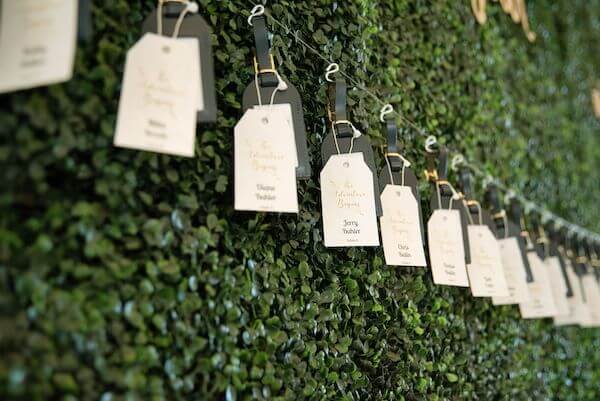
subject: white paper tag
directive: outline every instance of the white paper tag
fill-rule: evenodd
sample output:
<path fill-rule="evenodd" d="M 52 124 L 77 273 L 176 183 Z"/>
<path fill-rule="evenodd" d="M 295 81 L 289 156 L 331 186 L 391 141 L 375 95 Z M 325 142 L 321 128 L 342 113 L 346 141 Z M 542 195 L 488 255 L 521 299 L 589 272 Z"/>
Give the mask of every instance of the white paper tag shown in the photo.
<path fill-rule="evenodd" d="M 298 168 L 298 159 L 295 134 L 293 123 L 293 117 L 292 113 L 291 104 L 287 103 L 281 104 L 265 105 L 261 106 L 257 105 L 253 107 L 253 109 L 260 110 L 270 110 L 270 111 L 283 114 L 288 122 L 290 129 L 281 134 L 285 133 L 291 135 L 291 140 L 293 144 L 294 154 L 293 153 L 294 166 Z"/>
<path fill-rule="evenodd" d="M 558 257 L 549 257 L 544 260 L 548 273 L 553 293 L 553 295 L 557 312 L 556 316 L 567 315 L 569 314 L 569 307 L 566 295 L 567 291 L 567 287 L 563 276 L 561 266 Z"/>
<path fill-rule="evenodd" d="M 564 259 L 567 266 L 567 273 L 573 294 L 572 297 L 567 298 L 567 302 L 569 309 L 568 315 L 559 315 L 554 317 L 554 323 L 559 326 L 566 325 L 578 324 L 582 321 L 587 321 L 589 314 L 587 307 L 583 302 L 581 284 L 579 278 L 575 273 L 572 267 L 572 265 L 569 259 Z"/>
<path fill-rule="evenodd" d="M 532 283 L 528 283 L 528 287 L 530 296 L 530 301 L 519 304 L 520 311 L 522 318 L 529 319 L 551 317 L 555 316 L 557 312 L 552 292 L 551 284 L 548 275 L 547 269 L 541 258 L 533 251 L 528 251 L 527 254 L 534 280 Z"/>
<path fill-rule="evenodd" d="M 588 314 L 583 316 L 580 323 L 582 327 L 595 327 L 600 326 L 600 289 L 596 280 L 594 274 L 585 274 L 581 279 L 582 284 L 585 295 L 585 304 L 587 308 Z"/>
<path fill-rule="evenodd" d="M 199 83 L 199 50 L 197 38 L 186 38 L 176 39 L 147 32 L 127 53 L 123 82 L 119 105 L 116 131 L 114 141 L 115 146 L 183 156 L 192 157 L 194 152 Z"/>
<path fill-rule="evenodd" d="M 463 237 L 459 211 L 457 210 L 443 210 L 439 209 L 434 211 L 428 222 L 428 243 L 433 279 L 435 284 L 468 287 L 469 283 L 465 263 L 465 257 L 463 243 Z"/>
<path fill-rule="evenodd" d="M 234 157 L 235 161 L 235 210 L 294 213 L 298 212 L 296 177 L 295 171 L 296 167 L 295 159 L 296 151 L 293 139 L 293 130 L 283 109 L 253 108 L 246 111 L 234 129 L 235 143 Z"/>
<path fill-rule="evenodd" d="M 467 271 L 471 290 L 474 297 L 508 296 L 509 294 L 502 267 L 501 256 L 496 239 L 487 225 L 468 225 L 468 233 L 471 257 L 471 264 L 467 265 Z"/>
<path fill-rule="evenodd" d="M 506 281 L 509 295 L 505 297 L 493 297 L 492 301 L 494 305 L 505 305 L 522 303 L 529 301 L 529 295 L 526 276 L 525 266 L 523 262 L 517 238 L 511 237 L 498 240 L 504 274 Z"/>
<path fill-rule="evenodd" d="M 365 162 L 362 153 L 331 155 L 320 174 L 322 209 L 325 247 L 379 246 L 379 240 L 373 184 L 373 174 Z"/>
<path fill-rule="evenodd" d="M 381 200 L 383 215 L 380 220 L 382 240 L 386 264 L 392 266 L 426 266 L 419 216 L 419 206 L 410 187 L 397 185 L 386 185 L 381 195 Z"/>
<path fill-rule="evenodd" d="M 78 0 L 54 0 L 50 1 L 32 0 L 6 0 L 1 2 L 0 23 L 0 93 L 69 81 L 72 77 L 76 46 L 78 7 Z"/>

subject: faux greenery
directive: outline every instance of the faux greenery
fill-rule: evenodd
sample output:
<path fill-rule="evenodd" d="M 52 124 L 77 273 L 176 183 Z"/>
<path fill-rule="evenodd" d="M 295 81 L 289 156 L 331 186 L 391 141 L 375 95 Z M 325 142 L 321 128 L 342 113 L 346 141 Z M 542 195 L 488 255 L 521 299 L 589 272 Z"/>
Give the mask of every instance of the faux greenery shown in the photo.
<path fill-rule="evenodd" d="M 200 10 L 213 27 L 219 113 L 217 124 L 199 127 L 194 160 L 114 148 L 112 141 L 125 53 L 139 37 L 142 22 L 156 1 L 94 1 L 94 38 L 79 48 L 74 79 L 65 84 L 0 96 L 0 400 L 126 401 L 124 400 L 598 400 L 600 396 L 600 331 L 591 329 L 554 327 L 550 321 L 522 321 L 515 307 L 492 307 L 489 300 L 472 298 L 466 289 L 433 286 L 428 269 L 385 267 L 381 249 L 326 250 L 322 244 L 318 179 L 320 142 L 326 132 L 324 70 L 327 65 L 271 21 L 274 51 L 281 72 L 297 86 L 303 98 L 314 177 L 300 186 L 301 213 L 297 216 L 233 212 L 232 207 L 232 131 L 241 114 L 241 93 L 252 77 L 252 32 L 246 21 L 251 2 L 200 0 Z M 598 215 L 600 151 L 599 124 L 592 114 L 590 92 L 600 73 L 600 0 L 527 1 L 531 24 L 539 39 L 531 44 L 495 1 L 488 4 L 489 21 L 482 27 L 474 21 L 468 0 L 316 1 L 271 1 L 267 6 L 272 15 L 402 112 L 404 153 L 420 172 L 423 168 L 423 138 L 414 126 L 448 144 L 487 171 L 560 215 L 596 231 L 600 229 Z M 379 105 L 363 91 L 350 91 L 352 119 L 369 136 L 380 156 L 384 138 L 378 118 Z"/>

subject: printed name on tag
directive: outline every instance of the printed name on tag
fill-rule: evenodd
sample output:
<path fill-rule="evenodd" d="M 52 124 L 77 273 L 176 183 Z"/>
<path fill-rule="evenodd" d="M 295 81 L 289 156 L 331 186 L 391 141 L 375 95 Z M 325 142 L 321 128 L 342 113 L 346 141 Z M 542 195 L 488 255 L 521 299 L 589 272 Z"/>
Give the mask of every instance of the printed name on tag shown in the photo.
<path fill-rule="evenodd" d="M 530 296 L 530 300 L 524 303 L 520 303 L 519 307 L 522 318 L 529 319 L 551 317 L 555 316 L 557 312 L 552 292 L 551 284 L 548 275 L 547 269 L 544 263 L 534 250 L 529 250 L 527 253 L 534 279 L 533 283 L 528 283 L 528 287 Z"/>
<path fill-rule="evenodd" d="M 474 297 L 508 296 L 509 294 L 501 262 L 501 256 L 495 236 L 487 225 L 468 225 L 468 232 L 471 255 L 471 262 L 467 267 L 467 271 L 471 290 Z"/>
<path fill-rule="evenodd" d="M 505 305 L 523 303 L 529 301 L 529 295 L 527 283 L 525 267 L 521 255 L 517 238 L 509 237 L 498 241 L 504 274 L 506 281 L 509 295 L 505 297 L 494 296 L 491 301 L 495 305 Z"/>
<path fill-rule="evenodd" d="M 433 279 L 435 284 L 468 287 L 469 283 L 465 263 L 465 257 L 463 243 L 463 239 L 460 215 L 458 210 L 446 210 L 436 209 L 433 213 L 428 222 L 428 242 Z"/>
<path fill-rule="evenodd" d="M 69 81 L 72 77 L 76 46 L 78 7 L 78 0 L 57 0 L 51 1 L 29 0 L 9 0 L 1 2 L 0 23 L 0 93 Z"/>
<path fill-rule="evenodd" d="M 381 197 L 383 215 L 380 220 L 382 240 L 386 264 L 393 266 L 427 266 L 422 242 L 421 227 L 419 216 L 419 206 L 410 186 L 386 185 Z"/>
<path fill-rule="evenodd" d="M 194 156 L 194 149 L 196 129 L 196 114 L 199 96 L 199 65 L 197 38 L 171 38 L 147 32 L 127 53 L 123 83 L 119 105 L 116 131 L 114 141 L 115 146 L 156 152 L 190 157 Z"/>
<path fill-rule="evenodd" d="M 235 210 L 294 213 L 298 213 L 298 206 L 295 170 L 297 166 L 297 162 L 293 128 L 291 124 L 291 110 L 289 105 L 277 105 L 282 107 L 272 108 L 268 107 L 248 109 L 235 127 L 234 133 L 235 141 L 234 157 L 235 161 L 234 169 L 235 177 Z"/>
<path fill-rule="evenodd" d="M 550 281 L 557 312 L 556 316 L 567 315 L 569 314 L 569 307 L 566 295 L 567 293 L 567 286 L 564 279 L 559 259 L 556 257 L 549 257 L 544 260 Z"/>
<path fill-rule="evenodd" d="M 378 246 L 379 241 L 373 184 L 373 174 L 365 162 L 362 153 L 332 155 L 327 162 L 320 175 L 322 208 L 325 247 Z"/>

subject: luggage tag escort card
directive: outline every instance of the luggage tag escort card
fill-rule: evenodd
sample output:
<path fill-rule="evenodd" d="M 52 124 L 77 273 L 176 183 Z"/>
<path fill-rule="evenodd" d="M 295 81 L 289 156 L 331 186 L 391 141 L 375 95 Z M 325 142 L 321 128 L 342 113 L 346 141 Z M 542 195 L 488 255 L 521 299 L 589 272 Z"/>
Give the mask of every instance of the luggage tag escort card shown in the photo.
<path fill-rule="evenodd" d="M 567 288 L 562 273 L 560 262 L 558 256 L 551 254 L 550 250 L 551 246 L 550 240 L 547 236 L 542 224 L 541 223 L 537 226 L 538 234 L 537 242 L 543 247 L 544 257 L 543 262 L 546 268 L 557 312 L 555 316 L 567 315 L 569 312 L 568 302 L 566 297 L 567 293 Z"/>
<path fill-rule="evenodd" d="M 248 22 L 253 28 L 255 43 L 254 72 L 254 81 L 248 85 L 243 94 L 243 110 L 259 107 L 264 107 L 263 103 L 268 102 L 272 105 L 290 105 L 292 129 L 294 137 L 295 148 L 294 152 L 297 163 L 296 175 L 298 179 L 310 179 L 311 171 L 303 109 L 300 95 L 296 87 L 292 84 L 276 70 L 273 56 L 270 50 L 270 45 L 263 5 L 257 5 L 252 10 Z"/>
<path fill-rule="evenodd" d="M 579 323 L 581 327 L 591 328 L 600 325 L 600 316 L 598 298 L 598 288 L 592 269 L 589 250 L 586 238 L 585 239 L 581 234 L 577 242 L 578 247 L 577 258 L 576 260 L 579 265 L 578 268 L 582 290 L 582 294 L 583 302 L 588 313 L 583 315 Z"/>
<path fill-rule="evenodd" d="M 468 217 L 459 195 L 451 184 L 447 181 L 447 172 L 448 156 L 446 148 L 438 144 L 435 136 L 430 136 L 426 139 L 425 148 L 426 152 L 427 168 L 425 172 L 425 176 L 428 181 L 432 183 L 433 192 L 430 199 L 430 206 L 433 211 L 440 209 L 445 210 L 449 209 L 459 211 L 464 259 L 466 264 L 471 263 L 467 224 L 468 226 Z"/>
<path fill-rule="evenodd" d="M 433 183 L 434 191 L 431 202 L 433 212 L 427 226 L 429 255 L 434 284 L 468 287 L 469 283 L 466 267 L 466 251 L 468 251 L 468 240 L 466 236 L 466 217 L 460 214 L 465 212 L 460 204 L 460 200 L 456 192 L 446 179 L 447 163 L 447 153 L 445 148 L 437 144 L 434 137 L 429 137 L 426 142 L 426 148 L 428 163 L 428 169 L 425 173 L 428 180 Z M 436 155 L 439 155 L 439 165 L 436 170 L 435 163 Z"/>
<path fill-rule="evenodd" d="M 328 96 L 328 117 L 333 129 L 325 137 L 322 142 L 321 149 L 321 156 L 323 165 L 326 165 L 329 158 L 333 155 L 338 155 L 341 149 L 342 153 L 346 152 L 361 153 L 372 174 L 372 183 L 377 216 L 382 216 L 381 202 L 379 196 L 380 192 L 376 169 L 373 149 L 367 136 L 361 134 L 348 119 L 347 106 L 347 88 L 345 80 L 340 78 L 336 79 L 332 76 L 339 71 L 339 65 L 332 63 L 327 68 L 325 76 L 328 83 L 329 81 Z"/>
<path fill-rule="evenodd" d="M 381 199 L 383 214 L 380 219 L 381 234 L 386 264 L 390 266 L 426 266 L 426 262 L 423 244 L 423 230 L 419 195 L 416 177 L 410 168 L 410 164 L 399 152 L 397 141 L 397 125 L 393 118 L 385 119 L 385 115 L 393 112 L 391 105 L 385 105 L 381 112 L 380 120 L 386 123 L 387 143 L 387 149 L 385 153 L 386 165 L 379 175 L 379 186 L 382 190 Z"/>
<path fill-rule="evenodd" d="M 530 300 L 519 304 L 520 313 L 522 318 L 527 319 L 554 317 L 557 313 L 551 286 L 550 280 L 548 276 L 548 271 L 542 259 L 543 253 L 540 248 L 535 246 L 530 237 L 528 232 L 524 230 L 521 235 L 526 241 L 528 245 L 527 254 L 534 280 L 528 284 L 529 288 Z"/>
<path fill-rule="evenodd" d="M 144 21 L 142 29 L 143 33 L 155 33 L 169 35 L 183 39 L 194 39 L 198 50 L 197 54 L 198 76 L 194 81 L 199 89 L 197 107 L 197 122 L 211 123 L 216 121 L 217 113 L 213 54 L 211 37 L 212 29 L 205 20 L 198 12 L 198 4 L 188 0 L 159 0 L 158 7 L 150 13 Z M 172 34 L 177 30 L 177 35 Z"/>
<path fill-rule="evenodd" d="M 468 227 L 471 263 L 467 265 L 467 269 L 472 295 L 476 297 L 508 296 L 509 294 L 503 269 L 500 251 L 496 240 L 495 229 L 492 218 L 487 211 L 482 209 L 479 203 L 473 199 L 470 170 L 465 165 L 460 165 L 459 172 L 459 181 L 462 191 L 462 201 L 468 213 L 469 222 Z M 455 169 L 460 163 L 456 158 L 453 162 Z"/>
<path fill-rule="evenodd" d="M 495 223 L 498 247 L 500 252 L 502 265 L 509 295 L 504 297 L 498 296 L 491 297 L 493 305 L 507 305 L 516 304 L 529 301 L 529 295 L 525 269 L 517 237 L 509 237 L 508 223 L 505 210 L 501 207 L 497 186 L 490 184 L 486 186 L 485 194 L 485 198 L 493 213 L 492 217 Z"/>
<path fill-rule="evenodd" d="M 70 80 L 73 74 L 76 46 L 78 10 L 78 0 L 57 0 L 50 2 L 35 0 L 6 0 L 1 2 L 0 19 L 0 93 L 3 93 L 59 83 Z"/>
<path fill-rule="evenodd" d="M 577 276 L 570 258 L 565 258 L 566 272 L 572 285 L 572 296 L 567 299 L 569 310 L 568 314 L 564 315 L 559 315 L 554 317 L 554 324 L 558 326 L 579 324 L 582 319 L 582 316 L 589 314 L 583 300 L 581 290 Z"/>
<path fill-rule="evenodd" d="M 521 259 L 525 269 L 526 279 L 528 284 L 534 281 L 534 279 L 527 254 L 527 242 L 528 234 L 523 224 L 523 214 L 519 200 L 515 197 L 509 194 L 507 204 L 508 202 L 506 225 L 508 228 L 508 235 L 517 239 L 521 255 Z"/>
<path fill-rule="evenodd" d="M 265 108 L 247 110 L 240 121 L 236 124 L 234 132 L 234 148 L 235 210 L 277 212 L 298 213 L 298 203 L 295 171 L 297 166 L 293 130 L 290 120 L 291 112 L 288 105 L 277 105 L 277 110 L 273 111 Z M 287 108 L 287 113 L 280 112 L 282 107 Z"/>
<path fill-rule="evenodd" d="M 332 70 L 330 65 L 327 70 L 326 79 L 334 86 L 336 106 L 336 112 L 334 116 L 330 111 L 331 133 L 327 136 L 333 139 L 336 153 L 323 158 L 324 167 L 320 175 L 324 241 L 326 247 L 378 246 L 379 242 L 375 197 L 375 189 L 373 173 L 366 161 L 364 153 L 357 151 L 356 145 L 363 135 L 346 118 L 346 86 L 344 81 L 338 79 L 333 85 L 330 77 Z M 347 128 L 351 134 L 349 142 L 342 142 L 338 137 L 339 133 L 345 132 Z M 328 144 L 322 143 L 322 153 Z M 343 115 L 344 121 L 337 120 Z"/>
<path fill-rule="evenodd" d="M 198 102 L 201 98 L 199 78 L 198 38 L 177 38 L 179 31 L 175 29 L 172 37 L 162 36 L 162 30 L 159 34 L 147 33 L 127 52 L 114 141 L 115 146 L 189 157 L 193 157 L 196 131 L 196 114 Z M 186 14 L 194 10 L 193 3 L 188 3 L 188 7 L 181 12 L 179 19 L 181 22 Z M 162 13 L 156 13 L 159 19 Z"/>

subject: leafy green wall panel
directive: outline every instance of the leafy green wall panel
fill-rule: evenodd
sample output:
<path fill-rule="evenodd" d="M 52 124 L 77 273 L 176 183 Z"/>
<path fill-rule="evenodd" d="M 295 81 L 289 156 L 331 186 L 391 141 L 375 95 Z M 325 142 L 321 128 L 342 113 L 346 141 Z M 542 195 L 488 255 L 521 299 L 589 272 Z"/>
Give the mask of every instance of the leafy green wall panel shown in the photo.
<path fill-rule="evenodd" d="M 200 10 L 213 27 L 219 111 L 217 124 L 199 127 L 194 160 L 113 148 L 112 140 L 126 50 L 139 38 L 142 21 L 156 2 L 109 0 L 94 2 L 94 39 L 79 47 L 74 80 L 65 84 L 0 96 L 0 395 L 3 400 L 123 401 L 144 400 L 600 400 L 600 331 L 575 328 L 556 328 L 548 321 L 522 321 L 515 307 L 492 307 L 490 301 L 472 298 L 466 289 L 433 286 L 428 269 L 385 267 L 381 249 L 332 250 L 323 248 L 318 183 L 319 145 L 326 132 L 324 63 L 273 23 L 275 56 L 281 71 L 297 86 L 303 98 L 314 175 L 298 187 L 302 210 L 298 216 L 236 213 L 232 210 L 232 131 L 241 114 L 241 93 L 252 77 L 252 33 L 246 22 L 251 2 L 202 0 Z M 600 229 L 598 212 L 600 152 L 599 122 L 592 114 L 590 92 L 600 74 L 600 0 L 528 1 L 529 20 L 539 39 L 531 44 L 495 1 L 488 4 L 489 21 L 479 27 L 466 0 L 317 1 L 273 1 L 267 6 L 272 14 L 386 101 L 393 101 L 405 120 L 400 130 L 405 154 L 420 172 L 424 168 L 422 133 L 433 134 L 493 175 L 562 216 L 596 231 Z M 384 134 L 378 119 L 379 105 L 362 90 L 349 91 L 353 120 L 373 141 L 380 165 Z"/>

